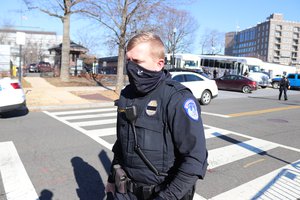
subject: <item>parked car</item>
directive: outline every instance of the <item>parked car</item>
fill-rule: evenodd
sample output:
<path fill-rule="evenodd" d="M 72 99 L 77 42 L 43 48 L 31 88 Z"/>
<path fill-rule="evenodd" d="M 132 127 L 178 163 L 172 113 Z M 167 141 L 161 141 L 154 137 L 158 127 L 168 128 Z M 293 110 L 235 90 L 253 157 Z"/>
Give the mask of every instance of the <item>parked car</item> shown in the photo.
<path fill-rule="evenodd" d="M 227 75 L 222 77 L 214 79 L 215 80 L 218 87 L 218 89 L 227 90 L 231 90 L 240 91 L 244 93 L 249 93 L 255 90 L 257 90 L 257 82 L 248 77 L 237 75 Z"/>
<path fill-rule="evenodd" d="M 271 79 L 271 84 L 273 88 L 278 89 L 279 87 L 279 82 L 281 81 L 282 77 L 282 75 L 276 75 L 275 77 Z"/>
<path fill-rule="evenodd" d="M 27 68 L 27 71 L 30 72 L 38 72 L 37 64 L 35 63 L 31 63 L 33 64 L 29 64 Z"/>
<path fill-rule="evenodd" d="M 0 113 L 2 113 L 14 110 L 26 105 L 26 100 L 24 92 L 18 80 L 16 79 L 12 79 L 8 77 L 4 77 L 6 78 L 0 78 Z"/>
<path fill-rule="evenodd" d="M 42 61 L 38 63 L 37 66 L 38 72 L 52 72 L 53 70 L 53 68 L 49 62 L 46 62 Z"/>
<path fill-rule="evenodd" d="M 300 87 L 300 74 L 296 73 L 291 73 L 287 75 L 287 79 L 289 80 L 291 88 L 294 89 L 299 89 Z"/>
<path fill-rule="evenodd" d="M 215 81 L 207 78 L 206 77 L 194 72 L 184 71 L 176 71 L 178 72 L 173 71 L 175 72 L 170 72 L 173 80 L 175 80 L 179 82 L 191 90 L 194 96 L 199 100 L 200 104 L 205 105 L 209 104 L 213 98 L 217 97 L 218 93 L 218 89 Z"/>
<path fill-rule="evenodd" d="M 200 68 L 196 69 L 192 69 L 184 68 L 186 69 L 180 68 L 174 68 L 167 70 L 170 72 L 194 72 L 206 77 L 206 78 L 210 79 L 207 73 L 206 73 Z"/>

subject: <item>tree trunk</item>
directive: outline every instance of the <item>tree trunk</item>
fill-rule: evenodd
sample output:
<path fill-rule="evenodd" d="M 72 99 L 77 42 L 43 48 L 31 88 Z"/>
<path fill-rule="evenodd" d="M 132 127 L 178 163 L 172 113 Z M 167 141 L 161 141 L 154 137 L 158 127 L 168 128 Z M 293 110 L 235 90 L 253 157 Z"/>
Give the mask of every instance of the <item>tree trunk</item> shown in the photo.
<path fill-rule="evenodd" d="M 121 42 L 119 46 L 118 53 L 118 58 L 117 75 L 117 80 L 115 92 L 119 95 L 124 85 L 124 75 L 125 59 L 125 50 L 124 52 L 125 46 L 125 42 Z"/>
<path fill-rule="evenodd" d="M 70 14 L 66 14 L 64 17 L 63 22 L 63 36 L 62 47 L 61 62 L 61 66 L 60 79 L 64 82 L 69 82 L 69 75 L 70 57 L 70 18 Z"/>

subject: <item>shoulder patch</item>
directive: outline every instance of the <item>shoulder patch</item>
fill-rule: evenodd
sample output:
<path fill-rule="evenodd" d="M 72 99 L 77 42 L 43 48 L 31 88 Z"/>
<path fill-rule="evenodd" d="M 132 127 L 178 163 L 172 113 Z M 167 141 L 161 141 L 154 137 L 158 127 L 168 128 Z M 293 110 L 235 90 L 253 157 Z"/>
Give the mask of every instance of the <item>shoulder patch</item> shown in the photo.
<path fill-rule="evenodd" d="M 192 119 L 196 121 L 199 119 L 199 115 L 198 113 L 196 104 L 194 100 L 192 99 L 188 99 L 184 102 L 183 106 L 187 115 Z"/>

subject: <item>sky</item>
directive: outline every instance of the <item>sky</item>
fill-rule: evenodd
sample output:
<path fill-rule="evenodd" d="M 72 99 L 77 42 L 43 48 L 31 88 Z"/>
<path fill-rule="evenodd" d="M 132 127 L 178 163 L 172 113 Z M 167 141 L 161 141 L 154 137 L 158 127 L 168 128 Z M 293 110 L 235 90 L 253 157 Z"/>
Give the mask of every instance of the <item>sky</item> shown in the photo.
<path fill-rule="evenodd" d="M 197 20 L 200 27 L 198 31 L 197 38 L 207 30 L 216 30 L 224 33 L 232 31 L 241 30 L 254 26 L 258 23 L 264 21 L 273 13 L 279 13 L 283 14 L 284 20 L 300 22 L 300 0 L 194 0 L 193 4 L 179 7 L 186 10 Z M 40 12 L 25 11 L 28 10 L 22 0 L 5 0 L 1 2 L 0 13 L 0 25 L 2 26 L 7 23 L 12 24 L 19 29 L 42 31 L 51 31 L 55 32 L 59 35 L 62 35 L 62 22 L 57 18 L 52 17 Z M 91 22 L 73 16 L 71 19 L 71 38 L 76 42 L 78 35 L 84 31 L 95 31 L 95 27 L 91 28 Z M 199 53 L 196 47 L 191 53 Z M 100 54 L 105 54 L 103 50 L 100 49 Z M 195 39 L 195 43 L 197 43 L 197 39 Z"/>

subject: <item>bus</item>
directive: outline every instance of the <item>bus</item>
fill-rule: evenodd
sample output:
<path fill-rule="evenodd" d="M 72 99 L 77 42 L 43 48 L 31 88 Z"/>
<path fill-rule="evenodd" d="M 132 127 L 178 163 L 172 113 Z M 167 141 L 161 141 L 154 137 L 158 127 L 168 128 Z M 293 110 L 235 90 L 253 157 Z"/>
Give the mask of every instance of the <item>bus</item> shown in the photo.
<path fill-rule="evenodd" d="M 200 67 L 200 59 L 199 55 L 193 54 L 189 54 L 185 53 L 187 54 L 166 54 L 165 59 L 165 68 L 168 69 L 176 68 L 189 69 L 199 69 Z M 174 56 L 176 58 L 174 59 L 173 56 Z M 174 60 L 175 60 L 175 64 L 174 61 Z"/>
<path fill-rule="evenodd" d="M 200 65 L 203 69 L 203 70 L 209 74 L 213 74 L 213 71 L 216 70 L 218 74 L 217 76 L 219 77 L 223 76 L 226 71 L 226 74 L 245 75 L 254 80 L 263 88 L 266 88 L 270 83 L 270 81 L 269 76 L 261 71 L 264 62 L 261 60 L 257 58 L 249 57 L 239 57 L 219 55 L 199 55 L 200 59 Z"/>

